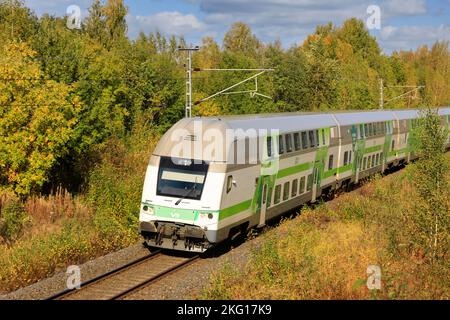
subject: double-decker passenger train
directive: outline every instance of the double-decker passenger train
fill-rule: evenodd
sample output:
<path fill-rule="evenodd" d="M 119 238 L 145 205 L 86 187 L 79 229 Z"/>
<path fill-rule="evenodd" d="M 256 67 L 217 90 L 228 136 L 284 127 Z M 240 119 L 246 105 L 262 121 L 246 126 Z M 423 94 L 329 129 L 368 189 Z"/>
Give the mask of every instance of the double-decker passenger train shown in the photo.
<path fill-rule="evenodd" d="M 166 132 L 159 142 L 152 155 L 146 173 L 139 219 L 139 230 L 149 246 L 187 251 L 203 252 L 215 244 L 243 233 L 254 226 L 264 226 L 268 220 L 308 202 L 314 202 L 320 195 L 331 192 L 388 168 L 408 162 L 415 158 L 413 129 L 420 115 L 420 110 L 391 110 L 330 113 L 298 113 L 191 118 L 182 119 Z M 447 148 L 450 147 L 449 123 L 450 119 L 450 107 L 437 110 L 447 133 Z"/>

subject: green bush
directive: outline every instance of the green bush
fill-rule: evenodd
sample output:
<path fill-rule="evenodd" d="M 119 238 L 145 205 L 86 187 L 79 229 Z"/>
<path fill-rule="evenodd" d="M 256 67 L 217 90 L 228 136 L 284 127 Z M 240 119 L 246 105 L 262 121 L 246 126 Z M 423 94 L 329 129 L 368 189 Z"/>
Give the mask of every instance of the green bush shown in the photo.
<path fill-rule="evenodd" d="M 23 204 L 20 199 L 14 196 L 9 196 L 0 206 L 0 235 L 4 240 L 5 242 L 10 243 L 14 241 L 20 237 L 27 222 L 31 221 L 25 211 Z"/>

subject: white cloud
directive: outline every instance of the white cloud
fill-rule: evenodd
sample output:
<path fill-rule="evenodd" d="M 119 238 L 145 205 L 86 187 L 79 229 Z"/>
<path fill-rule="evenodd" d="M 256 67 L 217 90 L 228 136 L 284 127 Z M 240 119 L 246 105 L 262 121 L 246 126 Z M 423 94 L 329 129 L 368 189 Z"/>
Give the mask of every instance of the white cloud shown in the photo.
<path fill-rule="evenodd" d="M 399 27 L 387 26 L 383 28 L 380 33 L 380 41 L 384 49 L 389 51 L 394 50 L 415 50 L 418 46 L 426 44 L 430 45 L 436 41 L 441 41 L 443 40 L 450 41 L 450 26 L 442 24 L 439 26 L 401 26 Z"/>
<path fill-rule="evenodd" d="M 38 16 L 40 16 L 45 13 L 52 15 L 60 16 L 64 16 L 69 5 L 75 5 L 79 6 L 83 13 L 83 18 L 85 13 L 87 15 L 87 9 L 92 5 L 92 0 L 38 0 L 40 1 L 34 0 L 25 0 L 25 5 L 29 8 L 33 10 Z"/>
<path fill-rule="evenodd" d="M 205 30 L 205 24 L 197 19 L 196 15 L 190 14 L 183 14 L 177 11 L 167 12 L 156 13 L 155 15 L 145 16 L 128 17 L 128 21 L 130 24 L 130 30 L 132 33 L 141 31 L 146 32 L 159 31 L 164 34 L 169 35 L 175 35 L 180 36 Z"/>
<path fill-rule="evenodd" d="M 409 1 L 401 0 L 388 0 L 383 6 L 383 8 L 387 14 L 391 16 L 394 15 L 421 15 L 427 13 L 426 2 L 425 0 L 407 0 Z"/>

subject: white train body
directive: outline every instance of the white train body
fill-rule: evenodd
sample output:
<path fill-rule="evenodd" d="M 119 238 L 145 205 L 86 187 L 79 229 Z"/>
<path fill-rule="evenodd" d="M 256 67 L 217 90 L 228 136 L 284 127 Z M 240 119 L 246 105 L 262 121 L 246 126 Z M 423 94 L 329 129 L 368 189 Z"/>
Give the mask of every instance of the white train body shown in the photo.
<path fill-rule="evenodd" d="M 256 226 L 262 226 L 270 219 L 308 202 L 314 202 L 322 193 L 327 193 L 393 166 L 408 162 L 415 158 L 412 142 L 411 130 L 420 114 L 418 110 L 387 110 L 381 111 L 330 113 L 301 113 L 182 119 L 161 138 L 151 157 L 146 174 L 140 212 L 140 232 L 149 246 L 190 251 L 203 252 L 213 245 Z M 439 112 L 445 131 L 449 133 L 450 108 L 440 108 Z M 450 146 L 450 134 L 446 145 Z"/>

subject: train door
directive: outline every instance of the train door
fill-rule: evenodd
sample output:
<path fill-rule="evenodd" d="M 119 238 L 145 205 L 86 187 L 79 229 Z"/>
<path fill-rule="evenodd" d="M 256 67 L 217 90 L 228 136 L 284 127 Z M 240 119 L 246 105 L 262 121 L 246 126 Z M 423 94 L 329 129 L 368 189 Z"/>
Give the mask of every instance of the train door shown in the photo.
<path fill-rule="evenodd" d="M 264 178 L 262 185 L 262 191 L 260 201 L 260 220 L 258 226 L 259 227 L 261 227 L 265 225 L 266 217 L 266 211 L 268 194 L 268 185 L 266 180 Z"/>
<path fill-rule="evenodd" d="M 321 173 L 323 170 L 324 164 L 323 166 L 323 161 L 319 160 L 315 162 L 313 170 L 313 178 L 312 197 L 312 201 L 313 203 L 320 194 Z"/>
<path fill-rule="evenodd" d="M 355 182 L 356 184 L 359 180 L 359 175 L 361 171 L 362 167 L 363 152 L 357 152 L 356 154 L 355 165 L 354 163 L 355 169 Z"/>

